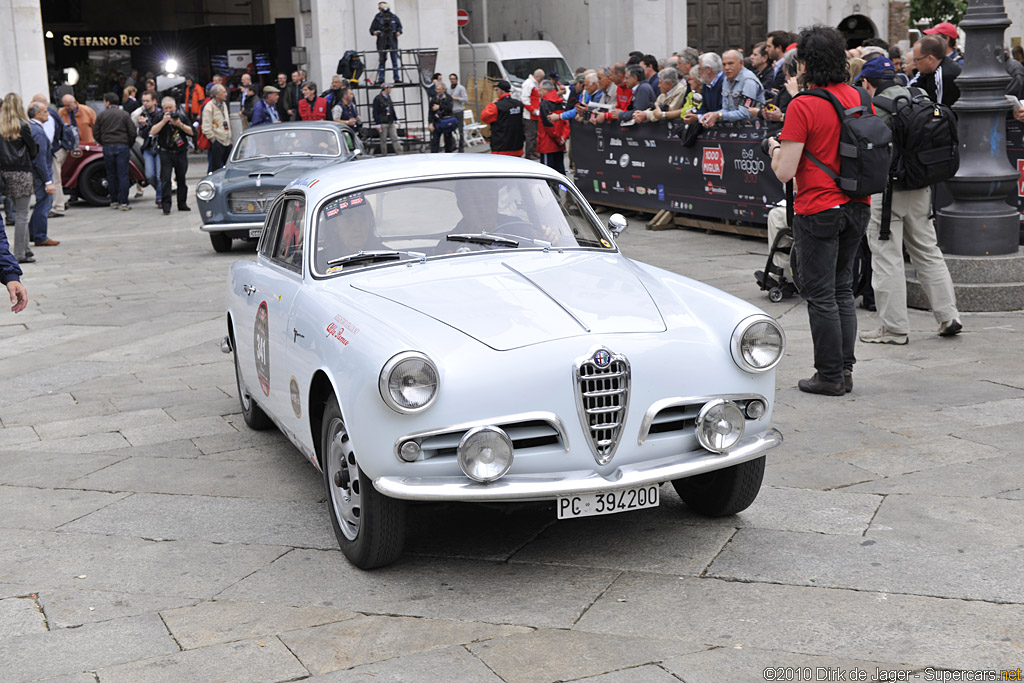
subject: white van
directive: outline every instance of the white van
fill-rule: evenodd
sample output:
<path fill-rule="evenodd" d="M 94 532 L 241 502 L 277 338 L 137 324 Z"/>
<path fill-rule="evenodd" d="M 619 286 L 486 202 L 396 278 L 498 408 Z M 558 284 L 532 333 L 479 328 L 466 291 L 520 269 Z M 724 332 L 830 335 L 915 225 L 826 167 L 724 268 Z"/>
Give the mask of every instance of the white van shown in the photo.
<path fill-rule="evenodd" d="M 508 80 L 516 89 L 534 70 L 541 69 L 547 74 L 556 73 L 563 83 L 568 83 L 573 78 L 573 73 L 559 49 L 551 41 L 537 40 L 514 41 L 479 43 L 472 46 L 465 44 L 460 45 L 460 65 L 461 79 L 469 94 L 469 105 L 478 117 L 481 109 L 493 99 L 493 86 L 497 81 Z M 513 96 L 519 96 L 514 89 Z"/>

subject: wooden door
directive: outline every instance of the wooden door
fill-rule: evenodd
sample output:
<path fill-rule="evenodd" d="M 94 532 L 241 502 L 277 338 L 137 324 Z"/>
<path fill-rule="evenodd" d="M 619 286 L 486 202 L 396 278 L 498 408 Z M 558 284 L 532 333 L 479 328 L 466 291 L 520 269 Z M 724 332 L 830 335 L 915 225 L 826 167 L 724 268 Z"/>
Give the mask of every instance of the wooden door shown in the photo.
<path fill-rule="evenodd" d="M 767 32 L 767 0 L 687 0 L 688 44 L 702 51 L 721 53 L 730 49 L 742 49 L 746 57 L 750 56 L 752 46 L 766 39 Z"/>

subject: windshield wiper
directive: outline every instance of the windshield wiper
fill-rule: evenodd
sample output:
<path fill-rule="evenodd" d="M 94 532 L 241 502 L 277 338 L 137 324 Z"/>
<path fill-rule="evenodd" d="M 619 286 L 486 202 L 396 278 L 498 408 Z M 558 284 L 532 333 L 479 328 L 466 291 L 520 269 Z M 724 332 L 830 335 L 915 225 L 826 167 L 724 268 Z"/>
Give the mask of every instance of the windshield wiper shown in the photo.
<path fill-rule="evenodd" d="M 328 266 L 346 265 L 360 263 L 367 263 L 377 261 L 399 260 L 403 255 L 425 261 L 426 256 L 424 253 L 408 251 L 394 250 L 373 250 L 369 251 L 360 251 L 355 253 L 327 261 Z"/>
<path fill-rule="evenodd" d="M 450 234 L 445 239 L 449 241 L 466 242 L 494 246 L 505 246 L 514 248 L 519 246 L 519 240 L 484 232 L 473 234 Z"/>

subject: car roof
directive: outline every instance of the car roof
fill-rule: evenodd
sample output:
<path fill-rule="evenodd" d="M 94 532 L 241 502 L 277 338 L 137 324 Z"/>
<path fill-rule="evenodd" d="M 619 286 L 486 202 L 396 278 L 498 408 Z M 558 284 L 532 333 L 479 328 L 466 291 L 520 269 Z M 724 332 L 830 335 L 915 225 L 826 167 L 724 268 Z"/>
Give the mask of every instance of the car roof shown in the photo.
<path fill-rule="evenodd" d="M 310 206 L 316 203 L 323 197 L 357 187 L 410 180 L 438 179 L 477 175 L 512 175 L 542 177 L 567 183 L 565 177 L 545 165 L 520 158 L 501 155 L 471 153 L 467 154 L 412 154 L 370 159 L 359 159 L 346 164 L 325 166 L 293 181 L 284 189 L 303 188 Z"/>

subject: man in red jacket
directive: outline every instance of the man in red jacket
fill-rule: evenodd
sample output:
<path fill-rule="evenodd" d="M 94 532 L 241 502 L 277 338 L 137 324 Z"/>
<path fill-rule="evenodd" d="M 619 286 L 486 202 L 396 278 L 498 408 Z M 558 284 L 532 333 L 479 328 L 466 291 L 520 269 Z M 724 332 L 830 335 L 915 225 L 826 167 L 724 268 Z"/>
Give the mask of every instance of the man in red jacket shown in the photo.
<path fill-rule="evenodd" d="M 541 114 L 540 119 L 541 124 L 538 129 L 537 149 L 541 156 L 541 162 L 560 173 L 565 174 L 564 163 L 565 143 L 569 136 L 569 125 L 567 121 L 561 119 L 561 114 L 565 109 L 565 104 L 556 86 L 551 80 L 545 79 L 540 83 L 539 88 L 541 99 L 540 110 Z"/>
<path fill-rule="evenodd" d="M 498 96 L 496 100 L 488 104 L 481 113 L 481 121 L 490 125 L 491 131 L 490 145 L 492 154 L 498 154 L 521 157 L 523 153 L 524 136 L 523 125 L 522 102 L 511 97 L 511 85 L 507 80 L 501 80 L 495 86 Z"/>
<path fill-rule="evenodd" d="M 304 121 L 331 120 L 331 115 L 326 98 L 317 96 L 318 89 L 316 82 L 308 81 L 302 85 L 303 97 L 298 104 L 298 111 L 300 120 Z"/>

